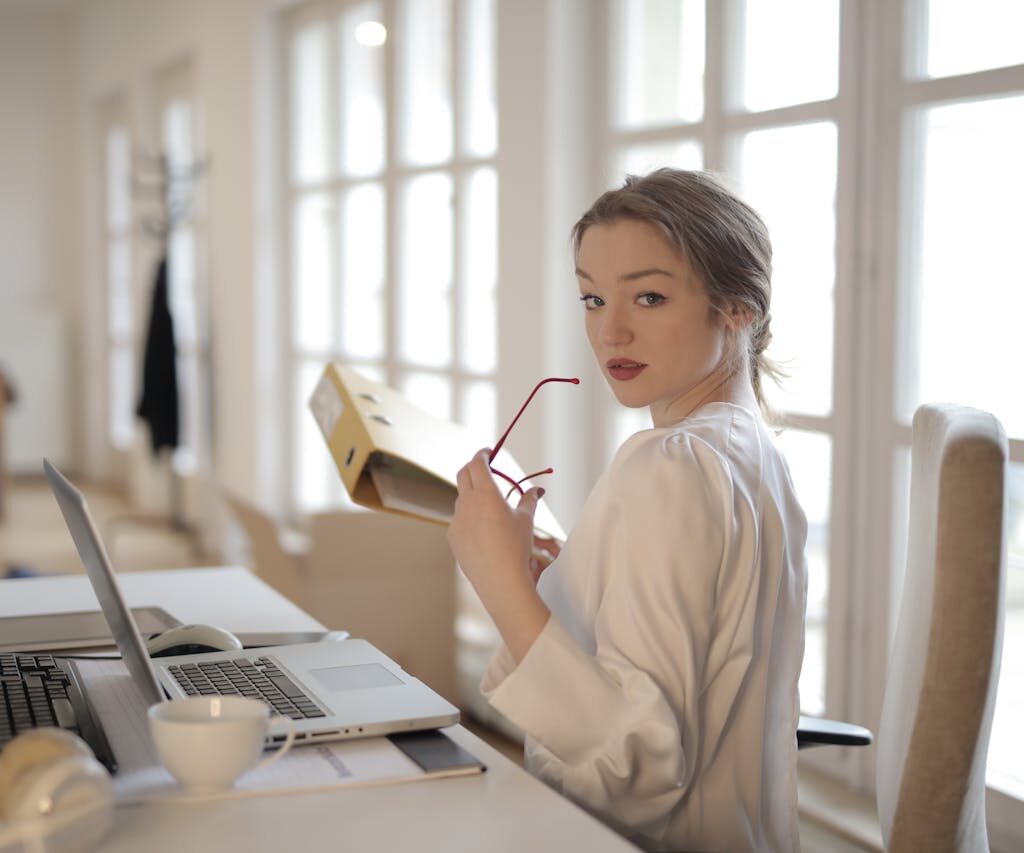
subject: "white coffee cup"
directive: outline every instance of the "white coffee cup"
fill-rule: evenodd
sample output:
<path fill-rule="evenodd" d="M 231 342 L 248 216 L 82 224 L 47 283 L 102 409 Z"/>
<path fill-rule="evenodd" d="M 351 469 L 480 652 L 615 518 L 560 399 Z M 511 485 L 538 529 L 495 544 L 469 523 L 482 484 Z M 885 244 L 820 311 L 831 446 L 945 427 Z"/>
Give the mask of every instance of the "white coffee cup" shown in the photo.
<path fill-rule="evenodd" d="M 291 719 L 281 716 L 272 716 L 270 707 L 260 700 L 238 696 L 194 696 L 159 703 L 150 707 L 148 712 L 150 732 L 163 766 L 191 793 L 208 793 L 226 790 L 246 771 L 266 767 L 284 756 L 294 742 L 295 728 Z M 286 738 L 275 752 L 260 761 L 266 737 L 271 728 L 281 725 L 287 728 Z"/>

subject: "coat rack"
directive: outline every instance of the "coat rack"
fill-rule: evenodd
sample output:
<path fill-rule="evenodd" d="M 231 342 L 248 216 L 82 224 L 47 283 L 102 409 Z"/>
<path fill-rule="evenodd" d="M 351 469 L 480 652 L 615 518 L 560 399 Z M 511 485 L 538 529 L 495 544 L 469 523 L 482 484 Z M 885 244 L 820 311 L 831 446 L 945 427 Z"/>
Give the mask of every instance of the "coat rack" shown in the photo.
<path fill-rule="evenodd" d="M 143 214 L 140 219 L 141 230 L 147 236 L 158 239 L 164 245 L 173 230 L 188 221 L 192 213 L 194 183 L 208 171 L 208 158 L 204 158 L 187 165 L 173 164 L 165 153 L 136 152 L 136 158 L 140 168 L 133 172 L 133 186 L 135 198 L 154 200 L 158 206 L 157 211 Z"/>
<path fill-rule="evenodd" d="M 132 176 L 132 194 L 139 204 L 138 225 L 142 234 L 158 243 L 160 263 L 168 262 L 169 239 L 172 233 L 189 221 L 193 214 L 195 184 L 208 170 L 208 159 L 204 158 L 188 164 L 176 164 L 167 154 L 136 151 L 134 157 L 135 165 Z M 113 541 L 116 526 L 123 523 L 162 526 L 187 534 L 196 555 L 202 555 L 199 531 L 186 519 L 183 480 L 173 465 L 173 452 L 181 444 L 175 439 L 175 445 L 162 445 L 157 451 L 157 457 L 165 468 L 168 480 L 169 515 L 140 513 L 111 519 L 109 535 Z M 176 414 L 178 435 L 181 430 L 180 411 Z M 175 359 L 177 354 L 177 337 L 173 342 Z M 147 328 L 147 343 L 151 331 Z"/>

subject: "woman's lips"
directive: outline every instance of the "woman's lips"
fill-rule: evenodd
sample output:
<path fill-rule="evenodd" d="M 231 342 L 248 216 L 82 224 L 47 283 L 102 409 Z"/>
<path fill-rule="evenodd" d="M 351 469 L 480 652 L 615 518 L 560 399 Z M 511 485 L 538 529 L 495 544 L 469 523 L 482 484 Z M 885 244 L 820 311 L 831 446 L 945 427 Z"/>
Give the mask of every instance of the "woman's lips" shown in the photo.
<path fill-rule="evenodd" d="M 613 359 L 605 363 L 609 374 L 616 380 L 627 381 L 636 377 L 644 370 L 647 365 L 630 360 L 620 359 Z"/>

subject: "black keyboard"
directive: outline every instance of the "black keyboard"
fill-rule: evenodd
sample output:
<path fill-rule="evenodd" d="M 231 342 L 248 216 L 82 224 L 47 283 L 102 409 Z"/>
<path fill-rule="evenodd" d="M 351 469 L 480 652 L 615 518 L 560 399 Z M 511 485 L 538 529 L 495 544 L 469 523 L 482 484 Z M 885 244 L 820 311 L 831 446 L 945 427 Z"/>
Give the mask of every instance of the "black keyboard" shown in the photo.
<path fill-rule="evenodd" d="M 297 720 L 326 717 L 326 713 L 268 657 L 257 657 L 251 659 L 241 658 L 228 660 L 170 665 L 167 670 L 187 695 L 237 695 L 261 699 L 268 703 L 279 714 Z"/>
<path fill-rule="evenodd" d="M 112 772 L 117 768 L 113 753 L 86 700 L 73 665 L 46 654 L 0 653 L 0 748 L 20 733 L 37 727 L 54 726 L 66 729 L 79 736 L 88 743 L 99 760 Z"/>

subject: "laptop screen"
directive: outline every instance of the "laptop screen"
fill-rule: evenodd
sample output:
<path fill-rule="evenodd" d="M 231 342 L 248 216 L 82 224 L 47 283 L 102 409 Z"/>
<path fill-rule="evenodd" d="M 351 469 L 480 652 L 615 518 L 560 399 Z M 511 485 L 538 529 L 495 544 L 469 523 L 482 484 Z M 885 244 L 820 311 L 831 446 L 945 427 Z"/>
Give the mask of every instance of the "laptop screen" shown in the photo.
<path fill-rule="evenodd" d="M 83 494 L 45 458 L 43 467 L 113 637 L 131 676 L 148 705 L 163 701 L 165 697 L 137 626 L 118 585 L 108 556 L 90 514 Z"/>

